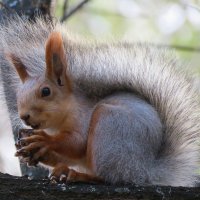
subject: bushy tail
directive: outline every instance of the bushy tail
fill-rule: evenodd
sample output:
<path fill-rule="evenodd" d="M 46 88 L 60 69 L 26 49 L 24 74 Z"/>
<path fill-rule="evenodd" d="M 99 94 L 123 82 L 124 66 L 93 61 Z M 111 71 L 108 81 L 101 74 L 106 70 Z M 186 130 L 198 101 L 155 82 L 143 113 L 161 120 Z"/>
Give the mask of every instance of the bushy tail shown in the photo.
<path fill-rule="evenodd" d="M 200 114 L 198 97 L 193 88 L 190 82 L 182 72 L 178 69 L 176 60 L 169 52 L 152 48 L 146 45 L 137 44 L 137 45 L 118 44 L 117 46 L 109 47 L 94 51 L 92 56 L 91 50 L 88 56 L 96 58 L 94 62 L 89 64 L 88 59 L 85 55 L 81 63 L 82 67 L 87 66 L 84 70 L 84 74 L 76 72 L 75 74 L 80 74 L 77 80 L 84 79 L 85 87 L 90 94 L 103 95 L 115 89 L 132 91 L 138 93 L 142 96 L 155 107 L 159 114 L 163 124 L 163 142 L 153 167 L 150 173 L 153 184 L 180 186 L 194 186 L 197 180 L 197 172 L 199 165 L 199 152 Z M 73 64 L 77 66 L 78 62 Z M 90 87 L 94 84 L 94 88 Z"/>

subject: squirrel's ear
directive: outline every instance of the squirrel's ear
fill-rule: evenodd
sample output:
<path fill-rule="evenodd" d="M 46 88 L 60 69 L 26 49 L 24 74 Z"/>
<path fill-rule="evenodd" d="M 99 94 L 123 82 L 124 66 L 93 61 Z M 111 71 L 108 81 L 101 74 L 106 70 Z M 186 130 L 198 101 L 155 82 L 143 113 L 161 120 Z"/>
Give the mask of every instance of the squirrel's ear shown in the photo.
<path fill-rule="evenodd" d="M 25 65 L 22 63 L 21 59 L 12 54 L 6 54 L 6 57 L 15 68 L 20 78 L 23 83 L 29 78 L 29 74 L 27 73 Z"/>
<path fill-rule="evenodd" d="M 69 78 L 67 75 L 67 70 L 66 72 L 67 66 L 67 64 L 65 51 L 61 34 L 58 32 L 54 32 L 52 33 L 51 33 L 47 41 L 46 46 L 46 77 L 54 80 L 61 86 L 67 81 L 67 85 L 71 91 L 71 83 Z M 63 80 L 64 78 L 65 80 L 65 81 Z"/>

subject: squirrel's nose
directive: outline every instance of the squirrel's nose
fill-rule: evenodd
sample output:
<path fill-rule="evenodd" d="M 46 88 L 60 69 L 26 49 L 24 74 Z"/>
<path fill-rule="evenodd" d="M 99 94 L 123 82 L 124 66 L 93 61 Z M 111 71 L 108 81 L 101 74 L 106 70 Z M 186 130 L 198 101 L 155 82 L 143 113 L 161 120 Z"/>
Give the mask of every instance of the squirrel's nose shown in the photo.
<path fill-rule="evenodd" d="M 20 118 L 25 121 L 27 121 L 30 117 L 30 115 L 28 114 L 23 114 L 25 115 L 21 115 Z"/>

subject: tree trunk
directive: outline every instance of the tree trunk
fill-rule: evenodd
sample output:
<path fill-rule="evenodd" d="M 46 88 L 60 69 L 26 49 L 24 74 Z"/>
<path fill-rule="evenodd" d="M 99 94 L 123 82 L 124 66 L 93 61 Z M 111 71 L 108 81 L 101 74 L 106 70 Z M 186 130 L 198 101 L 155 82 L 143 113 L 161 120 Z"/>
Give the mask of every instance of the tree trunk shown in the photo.
<path fill-rule="evenodd" d="M 43 16 L 45 18 L 50 19 L 51 9 L 51 5 L 53 2 L 53 0 L 3 0 L 0 5 L 1 5 L 0 16 L 0 23 L 5 23 L 5 21 L 3 21 L 5 18 L 14 16 L 16 13 L 22 17 L 23 18 L 27 18 L 32 21 L 34 21 L 36 16 L 39 15 Z M 9 73 L 9 68 L 7 67 L 5 68 L 3 67 L 1 68 L 3 84 L 6 101 L 8 107 L 10 120 L 11 120 L 12 129 L 15 141 L 16 141 L 18 132 L 21 127 L 22 129 L 22 124 L 17 114 L 17 108 L 16 104 L 13 104 L 9 103 L 8 99 L 13 99 L 16 101 L 16 93 L 13 88 L 5 84 L 5 83 L 9 81 L 11 85 L 13 81 L 11 77 L 3 76 L 8 73 Z M 22 175 L 27 175 L 34 178 L 39 177 L 44 177 L 48 175 L 48 170 L 44 170 L 44 169 L 39 167 L 37 168 L 29 167 L 28 168 L 26 164 L 20 163 L 20 167 L 21 169 Z M 3 79 L 7 79 L 6 81 Z"/>
<path fill-rule="evenodd" d="M 1 20 L 5 18 L 6 15 L 11 16 L 15 14 L 16 13 L 21 16 L 25 17 L 31 20 L 34 20 L 37 15 L 40 15 L 46 17 L 50 17 L 51 15 L 51 7 L 53 0 L 2 0 L 1 6 L 2 8 L 0 12 L 0 18 Z"/>

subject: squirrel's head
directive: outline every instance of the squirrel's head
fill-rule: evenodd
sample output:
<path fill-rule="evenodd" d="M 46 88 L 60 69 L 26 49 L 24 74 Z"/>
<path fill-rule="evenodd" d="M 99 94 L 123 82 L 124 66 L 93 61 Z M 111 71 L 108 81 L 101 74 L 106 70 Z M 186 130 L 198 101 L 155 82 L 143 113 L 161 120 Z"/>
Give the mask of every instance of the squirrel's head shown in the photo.
<path fill-rule="evenodd" d="M 30 76 L 26 69 L 29 67 L 25 66 L 19 58 L 12 54 L 7 55 L 7 56 L 14 66 L 22 82 L 22 86 L 19 90 L 17 95 L 17 99 L 18 111 L 21 119 L 28 125 L 35 129 L 56 128 L 61 124 L 66 117 L 70 117 L 70 107 L 72 107 L 73 101 L 72 88 L 72 84 L 67 71 L 67 60 L 64 48 L 61 34 L 57 32 L 50 33 L 50 35 L 46 43 L 45 56 L 46 62 L 46 66 L 45 73 L 39 75 L 35 77 Z"/>

